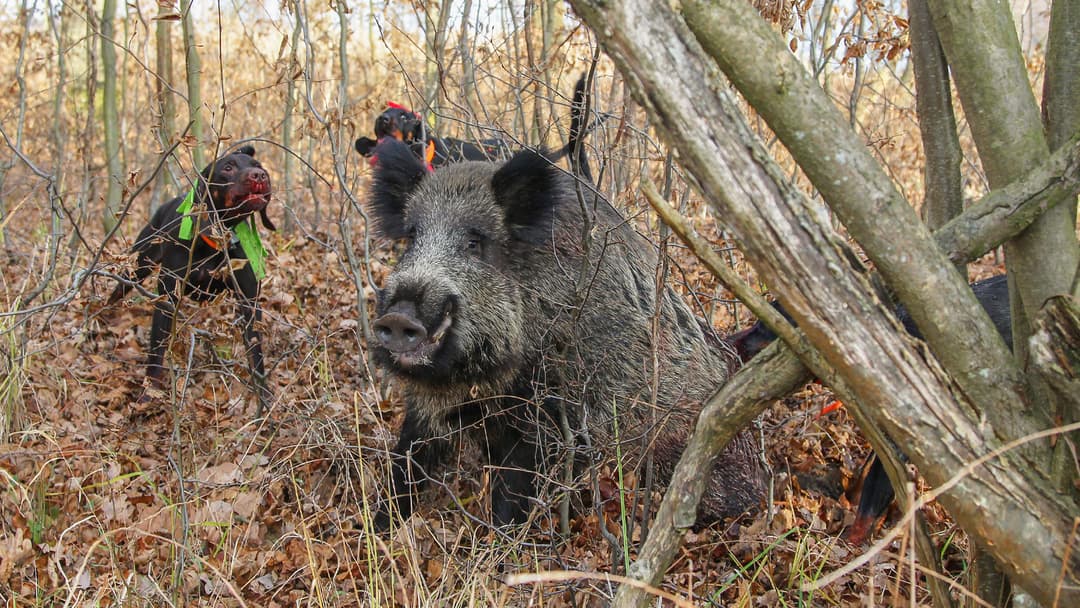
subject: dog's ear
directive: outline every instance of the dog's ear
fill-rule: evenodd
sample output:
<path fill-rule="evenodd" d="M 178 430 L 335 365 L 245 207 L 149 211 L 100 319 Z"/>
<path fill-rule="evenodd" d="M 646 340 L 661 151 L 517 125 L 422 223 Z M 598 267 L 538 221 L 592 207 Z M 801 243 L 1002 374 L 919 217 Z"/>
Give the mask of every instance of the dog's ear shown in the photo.
<path fill-rule="evenodd" d="M 391 138 L 385 138 L 374 150 L 375 171 L 368 208 L 375 223 L 376 232 L 384 237 L 399 238 L 406 237 L 403 214 L 407 199 L 427 174 L 427 169 L 414 155 L 405 143 Z"/>
<path fill-rule="evenodd" d="M 517 153 L 497 170 L 491 181 L 491 186 L 498 204 L 505 210 L 507 224 L 514 237 L 530 243 L 543 243 L 549 241 L 555 210 L 564 194 L 561 172 L 540 153 L 528 149 Z"/>
<path fill-rule="evenodd" d="M 265 207 L 259 211 L 263 226 L 272 231 L 276 231 L 276 227 L 270 219 L 267 212 Z"/>
<path fill-rule="evenodd" d="M 365 157 L 369 157 L 378 143 L 378 141 L 367 137 L 360 137 L 355 142 L 354 146 L 358 153 Z"/>
<path fill-rule="evenodd" d="M 236 153 L 243 154 L 253 157 L 255 156 L 255 150 L 253 146 L 249 145 L 245 145 L 236 150 Z"/>

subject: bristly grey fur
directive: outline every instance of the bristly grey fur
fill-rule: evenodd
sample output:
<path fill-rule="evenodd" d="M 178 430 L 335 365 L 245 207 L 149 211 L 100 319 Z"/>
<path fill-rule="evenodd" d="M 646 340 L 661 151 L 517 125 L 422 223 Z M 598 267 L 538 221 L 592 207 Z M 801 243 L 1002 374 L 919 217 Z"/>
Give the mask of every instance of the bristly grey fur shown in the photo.
<path fill-rule="evenodd" d="M 411 433 L 441 437 L 464 430 L 490 452 L 522 467 L 520 458 L 504 456 L 516 449 L 546 451 L 562 437 L 551 406 L 564 407 L 573 429 L 589 433 L 589 443 L 611 458 L 618 442 L 625 467 L 636 467 L 650 451 L 665 480 L 671 473 L 704 402 L 739 364 L 736 354 L 725 342 L 707 339 L 707 328 L 673 289 L 663 286 L 657 312 L 655 278 L 658 251 L 603 198 L 589 200 L 587 219 L 569 178 L 538 154 L 524 152 L 501 165 L 476 162 L 457 164 L 425 176 L 410 189 L 384 183 L 410 171 L 387 167 L 377 171 L 372 205 L 378 224 L 398 227 L 412 239 L 380 297 L 378 314 L 415 304 L 416 318 L 431 330 L 450 306 L 454 312 L 447 340 L 431 357 L 431 365 L 404 370 L 385 347 L 373 345 L 376 360 L 394 375 L 405 396 Z M 706 521 L 737 514 L 758 505 L 763 495 L 763 477 L 750 437 L 743 431 L 717 460 L 700 513 Z M 526 447 L 493 445 L 493 426 L 525 437 Z M 462 251 L 476 240 L 483 241 L 483 255 L 477 258 Z M 660 366 L 653 405 L 653 349 Z M 548 454 L 529 460 L 542 470 L 553 458 Z M 587 220 L 591 228 L 587 256 L 581 233 Z M 487 417 L 495 421 L 476 433 L 476 421 Z M 651 319 L 659 314 L 658 338 L 654 343 Z M 398 445 L 403 458 L 408 445 Z"/>

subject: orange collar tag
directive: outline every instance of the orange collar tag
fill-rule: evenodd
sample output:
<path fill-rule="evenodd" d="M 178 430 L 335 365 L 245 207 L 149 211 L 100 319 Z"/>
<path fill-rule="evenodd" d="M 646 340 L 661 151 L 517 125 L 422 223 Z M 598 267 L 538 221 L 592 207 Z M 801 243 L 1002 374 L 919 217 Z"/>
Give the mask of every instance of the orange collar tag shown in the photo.
<path fill-rule="evenodd" d="M 432 162 L 434 158 L 435 154 L 435 145 L 434 140 L 429 140 L 425 152 L 425 161 L 427 165 L 429 171 L 433 171 Z"/>
<path fill-rule="evenodd" d="M 219 243 L 205 234 L 200 232 L 199 236 L 208 246 L 215 250 L 221 251 L 222 247 Z"/>

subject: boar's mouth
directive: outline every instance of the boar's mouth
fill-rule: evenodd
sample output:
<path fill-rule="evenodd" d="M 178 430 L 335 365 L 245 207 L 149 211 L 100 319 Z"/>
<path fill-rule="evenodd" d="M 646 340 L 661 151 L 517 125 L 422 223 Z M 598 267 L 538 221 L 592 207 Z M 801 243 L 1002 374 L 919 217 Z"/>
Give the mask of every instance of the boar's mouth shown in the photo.
<path fill-rule="evenodd" d="M 393 363 L 402 370 L 406 370 L 431 365 L 433 356 L 440 350 L 453 325 L 453 306 L 448 303 L 438 324 L 430 333 L 419 320 L 407 310 L 389 312 L 375 321 L 373 326 L 381 345 L 388 352 Z"/>
<path fill-rule="evenodd" d="M 415 348 L 410 351 L 397 352 L 391 351 L 392 356 L 399 365 L 406 368 L 416 367 L 430 364 L 432 355 L 439 350 L 446 335 L 452 324 L 452 316 L 448 313 L 443 318 L 436 330 Z"/>

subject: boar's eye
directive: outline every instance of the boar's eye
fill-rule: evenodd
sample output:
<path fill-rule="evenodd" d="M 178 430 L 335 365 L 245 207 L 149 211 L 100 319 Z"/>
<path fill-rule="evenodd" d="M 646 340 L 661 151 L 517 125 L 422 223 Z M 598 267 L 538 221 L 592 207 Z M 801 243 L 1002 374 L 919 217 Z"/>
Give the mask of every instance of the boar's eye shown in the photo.
<path fill-rule="evenodd" d="M 470 230 L 465 237 L 464 247 L 465 255 L 476 257 L 480 257 L 484 255 L 484 245 L 487 240 L 483 233 L 477 230 Z"/>
<path fill-rule="evenodd" d="M 468 236 L 465 242 L 465 252 L 469 255 L 475 257 L 482 257 L 484 246 L 484 237 L 478 234 L 473 233 Z"/>

